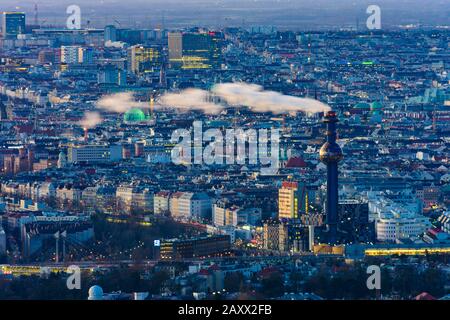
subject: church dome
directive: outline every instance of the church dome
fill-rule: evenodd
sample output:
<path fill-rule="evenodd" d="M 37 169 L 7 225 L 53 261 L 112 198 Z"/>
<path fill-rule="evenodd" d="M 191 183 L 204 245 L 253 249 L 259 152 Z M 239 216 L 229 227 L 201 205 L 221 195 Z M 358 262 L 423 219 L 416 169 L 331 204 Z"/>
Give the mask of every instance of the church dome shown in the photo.
<path fill-rule="evenodd" d="M 373 114 L 379 114 L 382 110 L 383 107 L 381 103 L 376 101 L 374 102 L 370 105 L 370 109 Z"/>
<path fill-rule="evenodd" d="M 129 110 L 124 114 L 124 121 L 127 122 L 141 122 L 146 120 L 146 117 L 144 113 L 141 109 L 137 108 L 133 108 Z"/>
<path fill-rule="evenodd" d="M 369 110 L 371 107 L 372 106 L 368 103 L 364 102 L 360 102 L 356 104 L 355 104 L 353 108 L 356 109 Z"/>
<path fill-rule="evenodd" d="M 89 290 L 89 300 L 101 300 L 103 297 L 103 290 L 100 286 L 96 285 L 93 285 Z"/>

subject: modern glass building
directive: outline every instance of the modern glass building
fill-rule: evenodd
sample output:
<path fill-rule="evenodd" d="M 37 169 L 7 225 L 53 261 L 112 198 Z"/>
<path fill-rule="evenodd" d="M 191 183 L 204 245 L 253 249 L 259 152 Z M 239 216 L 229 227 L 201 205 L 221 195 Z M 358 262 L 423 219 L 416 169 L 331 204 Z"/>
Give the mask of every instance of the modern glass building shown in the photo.
<path fill-rule="evenodd" d="M 172 66 L 176 68 L 189 69 L 207 69 L 216 67 L 220 64 L 221 52 L 222 34 L 218 32 L 183 33 L 177 32 L 175 33 L 169 33 L 168 37 L 169 49 L 169 60 Z"/>
<path fill-rule="evenodd" d="M 113 25 L 109 25 L 105 27 L 104 34 L 104 38 L 105 42 L 109 41 L 113 42 L 117 41 L 117 28 Z"/>
<path fill-rule="evenodd" d="M 152 72 L 161 67 L 162 57 L 161 48 L 154 46 L 148 46 L 136 45 L 128 48 L 128 72 L 135 74 L 141 74 L 149 72 Z"/>
<path fill-rule="evenodd" d="M 2 12 L 2 34 L 4 38 L 16 37 L 17 35 L 25 33 L 25 13 L 19 12 Z"/>

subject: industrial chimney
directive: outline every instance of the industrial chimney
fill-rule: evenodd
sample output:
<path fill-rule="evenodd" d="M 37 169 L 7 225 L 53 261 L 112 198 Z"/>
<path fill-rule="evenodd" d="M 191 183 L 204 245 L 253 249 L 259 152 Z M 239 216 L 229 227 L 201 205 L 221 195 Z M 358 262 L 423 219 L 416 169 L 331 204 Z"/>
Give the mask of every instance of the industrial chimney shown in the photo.
<path fill-rule="evenodd" d="M 338 121 L 335 111 L 330 111 L 325 114 L 324 121 L 327 125 L 327 133 L 326 131 L 327 140 L 321 148 L 319 153 L 320 161 L 327 165 L 327 189 L 326 212 L 327 237 L 329 244 L 337 244 L 338 238 L 337 240 L 338 208 L 338 162 L 343 159 L 343 153 L 336 141 L 336 124 Z"/>

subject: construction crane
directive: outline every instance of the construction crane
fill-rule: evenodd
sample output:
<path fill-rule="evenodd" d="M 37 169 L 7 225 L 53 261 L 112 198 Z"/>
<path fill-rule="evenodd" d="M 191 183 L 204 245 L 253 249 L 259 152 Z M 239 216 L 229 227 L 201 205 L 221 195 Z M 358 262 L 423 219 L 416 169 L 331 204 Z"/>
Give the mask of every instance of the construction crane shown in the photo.
<path fill-rule="evenodd" d="M 34 8 L 34 22 L 35 26 L 39 26 L 38 15 L 38 7 L 37 3 L 35 3 Z"/>
<path fill-rule="evenodd" d="M 120 28 L 122 26 L 120 22 L 115 18 L 113 18 L 113 22 L 115 22 Z"/>

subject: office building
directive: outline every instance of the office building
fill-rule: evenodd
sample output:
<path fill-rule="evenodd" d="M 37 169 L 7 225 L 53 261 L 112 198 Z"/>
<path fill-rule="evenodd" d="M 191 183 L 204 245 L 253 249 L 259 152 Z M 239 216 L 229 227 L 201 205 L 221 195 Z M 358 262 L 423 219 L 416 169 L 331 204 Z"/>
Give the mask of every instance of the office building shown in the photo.
<path fill-rule="evenodd" d="M 264 223 L 263 230 L 263 248 L 267 250 L 273 250 L 277 251 L 284 252 L 289 250 L 289 239 L 288 228 L 287 224 L 277 221 L 269 221 Z"/>
<path fill-rule="evenodd" d="M 184 33 L 182 39 L 182 44 L 183 62 L 182 69 L 206 69 L 212 67 L 212 41 L 211 36 L 207 33 Z"/>
<path fill-rule="evenodd" d="M 170 64 L 173 68 L 192 69 L 207 69 L 218 66 L 220 62 L 223 38 L 222 34 L 218 32 L 204 32 L 194 33 L 190 32 L 186 33 L 176 32 L 168 33 L 169 57 Z"/>
<path fill-rule="evenodd" d="M 160 258 L 164 260 L 185 259 L 201 257 L 222 254 L 224 254 L 231 249 L 230 237 L 227 235 L 216 235 L 214 236 L 204 237 L 189 239 L 174 239 L 161 241 L 160 250 Z"/>
<path fill-rule="evenodd" d="M 373 242 L 375 238 L 374 222 L 369 221 L 369 207 L 367 202 L 353 199 L 348 199 L 344 200 L 340 200 L 338 207 L 338 229 L 342 236 L 342 243 L 366 243 Z"/>
<path fill-rule="evenodd" d="M 308 195 L 307 190 L 305 184 L 300 182 L 284 181 L 281 188 L 279 189 L 278 198 L 279 209 L 278 214 L 278 219 L 295 219 L 299 218 L 303 214 L 308 213 L 309 203 Z"/>
<path fill-rule="evenodd" d="M 54 64 L 59 62 L 58 60 L 60 59 L 59 55 L 56 54 L 55 50 L 50 49 L 40 50 L 38 57 L 38 60 L 40 64 Z"/>
<path fill-rule="evenodd" d="M 0 256 L 5 254 L 6 252 L 6 234 L 2 226 L 0 224 Z"/>
<path fill-rule="evenodd" d="M 205 193 L 179 192 L 173 194 L 170 200 L 170 211 L 172 216 L 175 217 L 187 219 L 200 219 L 209 218 L 211 214 L 212 203 L 210 197 Z"/>
<path fill-rule="evenodd" d="M 94 53 L 93 48 L 89 47 L 71 46 L 61 46 L 61 63 L 70 65 L 79 64 L 94 64 Z"/>
<path fill-rule="evenodd" d="M 116 191 L 116 197 L 118 206 L 121 211 L 128 213 L 141 212 L 148 213 L 153 212 L 154 204 L 154 193 L 150 189 L 142 187 L 124 186 L 119 186 Z"/>
<path fill-rule="evenodd" d="M 160 48 L 155 46 L 150 46 L 136 45 L 128 48 L 128 72 L 138 75 L 150 72 L 154 72 L 157 69 L 161 67 L 162 60 L 162 56 Z"/>
<path fill-rule="evenodd" d="M 169 208 L 170 192 L 164 191 L 160 191 L 154 195 L 154 208 L 153 210 L 155 215 L 168 215 L 170 212 Z"/>
<path fill-rule="evenodd" d="M 101 85 L 110 86 L 126 86 L 127 82 L 127 80 L 126 71 L 117 67 L 117 66 L 110 64 L 103 66 L 99 69 L 97 77 L 97 83 Z"/>
<path fill-rule="evenodd" d="M 220 201 L 213 205 L 213 222 L 215 226 L 234 226 L 234 227 L 242 225 L 256 225 L 261 219 L 261 208 L 242 208 L 238 206 L 234 205 L 230 205 L 224 201 Z"/>
<path fill-rule="evenodd" d="M 93 48 L 89 47 L 83 47 L 78 49 L 78 55 L 79 55 L 78 59 L 78 63 L 81 64 L 93 64 L 94 62 L 94 52 Z"/>
<path fill-rule="evenodd" d="M 14 38 L 20 34 L 24 34 L 26 29 L 26 18 L 25 13 L 19 12 L 3 12 L 2 17 L 2 32 L 3 38 Z"/>
<path fill-rule="evenodd" d="M 378 241 L 394 242 L 421 236 L 428 229 L 432 226 L 430 222 L 429 218 L 406 209 L 402 207 L 389 207 L 378 214 L 378 216 L 375 221 L 376 233 L 376 237 Z"/>
<path fill-rule="evenodd" d="M 70 163 L 85 162 L 92 163 L 116 161 L 120 160 L 122 157 L 122 150 L 120 145 L 109 145 L 111 146 L 103 145 L 73 145 L 68 148 L 68 162 Z"/>
<path fill-rule="evenodd" d="M 104 32 L 104 38 L 105 42 L 112 41 L 110 42 L 115 42 L 118 40 L 117 37 L 117 28 L 113 25 L 109 25 L 105 27 Z"/>
<path fill-rule="evenodd" d="M 182 37 L 183 37 L 181 32 L 169 32 L 168 35 L 169 60 L 169 62 L 180 62 L 182 58 L 182 49 L 183 51 L 182 42 Z"/>

